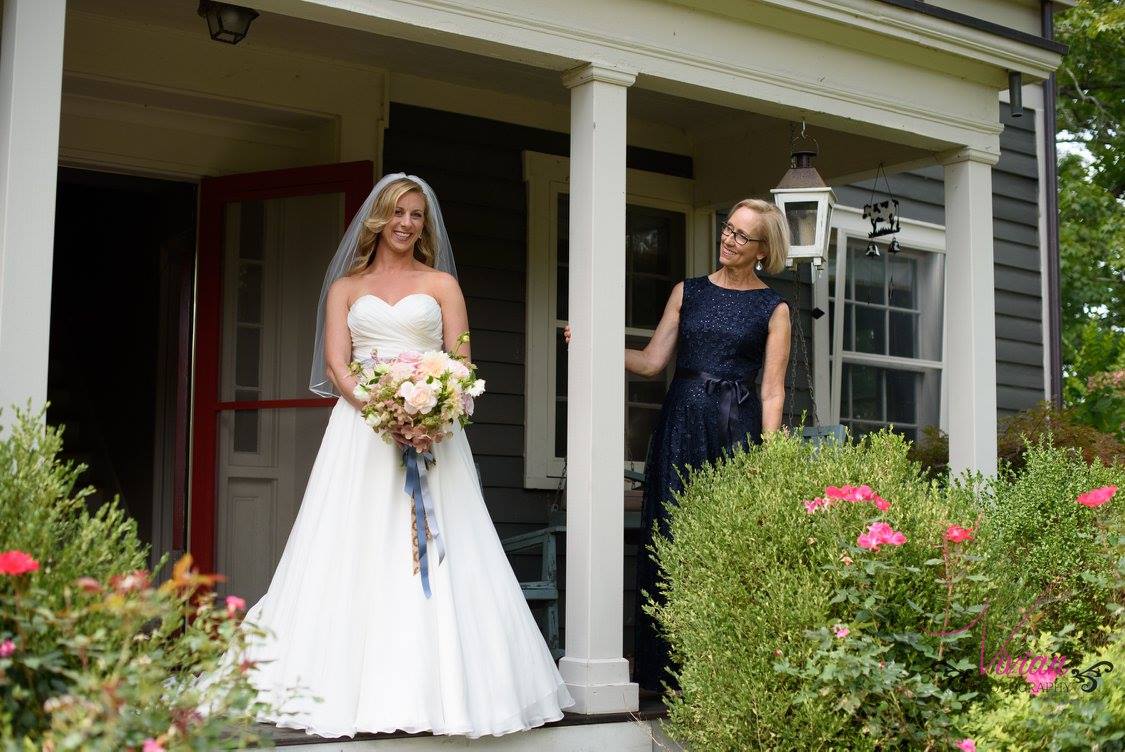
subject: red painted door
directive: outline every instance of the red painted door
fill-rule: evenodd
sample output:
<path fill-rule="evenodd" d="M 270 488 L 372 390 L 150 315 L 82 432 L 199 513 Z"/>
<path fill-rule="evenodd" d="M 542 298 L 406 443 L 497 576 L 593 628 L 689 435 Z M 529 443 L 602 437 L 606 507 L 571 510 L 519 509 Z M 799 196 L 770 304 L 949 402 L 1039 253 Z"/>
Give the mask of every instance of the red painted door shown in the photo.
<path fill-rule="evenodd" d="M 357 210 L 372 187 L 373 163 L 357 162 L 204 179 L 200 192 L 199 239 L 189 531 L 189 547 L 200 570 L 226 575 L 225 592 L 237 593 L 252 602 L 264 593 L 295 517 L 333 400 L 318 398 L 308 390 L 317 305 L 325 270 L 348 220 Z"/>

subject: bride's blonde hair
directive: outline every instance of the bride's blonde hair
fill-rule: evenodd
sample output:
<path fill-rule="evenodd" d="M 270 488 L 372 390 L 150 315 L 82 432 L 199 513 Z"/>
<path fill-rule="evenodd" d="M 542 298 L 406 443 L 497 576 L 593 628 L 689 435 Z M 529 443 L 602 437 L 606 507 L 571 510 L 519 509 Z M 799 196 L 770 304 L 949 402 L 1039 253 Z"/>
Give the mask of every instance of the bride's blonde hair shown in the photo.
<path fill-rule="evenodd" d="M 399 200 L 408 193 L 417 192 L 426 201 L 424 192 L 419 184 L 407 178 L 400 178 L 387 184 L 377 197 L 367 218 L 363 221 L 353 263 L 346 276 L 355 275 L 365 270 L 374 260 L 380 234 L 385 227 L 390 223 Z M 423 229 L 414 246 L 414 257 L 428 266 L 434 267 L 436 255 L 435 244 L 436 232 L 427 201 Z"/>

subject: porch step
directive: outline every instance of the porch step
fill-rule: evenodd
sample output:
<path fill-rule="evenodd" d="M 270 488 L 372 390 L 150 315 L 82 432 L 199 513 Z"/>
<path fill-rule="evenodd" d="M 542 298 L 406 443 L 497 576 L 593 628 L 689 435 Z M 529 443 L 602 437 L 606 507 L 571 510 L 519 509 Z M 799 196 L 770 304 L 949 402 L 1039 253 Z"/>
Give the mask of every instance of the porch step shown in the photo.
<path fill-rule="evenodd" d="M 486 737 L 472 740 L 464 738 L 427 735 L 415 735 L 406 737 L 341 739 L 329 741 L 311 737 L 299 741 L 277 740 L 277 747 L 293 746 L 301 752 L 452 752 L 456 750 L 483 750 L 499 752 L 683 752 L 683 748 L 668 739 L 659 728 L 660 720 L 617 720 L 610 722 L 594 722 L 577 725 L 552 725 L 499 737 Z"/>

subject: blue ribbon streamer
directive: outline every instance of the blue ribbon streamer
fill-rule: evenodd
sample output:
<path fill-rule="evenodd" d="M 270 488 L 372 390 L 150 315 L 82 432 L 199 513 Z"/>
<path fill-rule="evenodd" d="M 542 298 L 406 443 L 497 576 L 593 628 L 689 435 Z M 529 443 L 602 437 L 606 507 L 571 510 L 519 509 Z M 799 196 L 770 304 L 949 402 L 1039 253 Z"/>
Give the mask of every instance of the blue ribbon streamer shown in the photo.
<path fill-rule="evenodd" d="M 427 525 L 437 553 L 439 565 L 445 558 L 444 544 L 439 531 L 426 471 L 429 465 L 435 461 L 431 452 L 420 453 L 414 446 L 403 447 L 403 462 L 406 472 L 404 492 L 412 498 L 414 506 L 416 543 L 418 547 L 421 581 L 424 594 L 427 599 L 432 595 L 429 580 L 429 554 L 426 536 Z M 423 460 L 420 464 L 419 457 Z"/>

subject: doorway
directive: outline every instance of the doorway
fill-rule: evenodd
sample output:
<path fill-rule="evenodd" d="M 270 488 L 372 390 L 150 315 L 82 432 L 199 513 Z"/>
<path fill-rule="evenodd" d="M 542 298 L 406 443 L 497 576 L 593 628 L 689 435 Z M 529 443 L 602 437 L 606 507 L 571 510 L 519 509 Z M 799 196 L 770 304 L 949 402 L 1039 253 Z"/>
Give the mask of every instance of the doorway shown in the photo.
<path fill-rule="evenodd" d="M 138 525 L 140 538 L 152 547 L 154 559 L 162 552 L 184 549 L 192 287 L 195 259 L 196 185 L 189 183 L 67 168 L 59 168 L 52 281 L 47 420 L 50 424 L 64 427 L 64 458 L 88 465 L 78 484 L 96 488 L 88 503 L 93 508 L 117 496 Z"/>
<path fill-rule="evenodd" d="M 190 507 L 190 549 L 201 571 L 219 571 L 226 579 L 217 591 L 235 593 L 254 603 L 265 592 L 293 524 L 334 399 L 318 398 L 309 393 L 309 369 L 324 271 L 335 252 L 346 220 L 357 212 L 372 185 L 373 163 L 356 162 L 206 178 L 200 187 L 199 248 Z"/>

